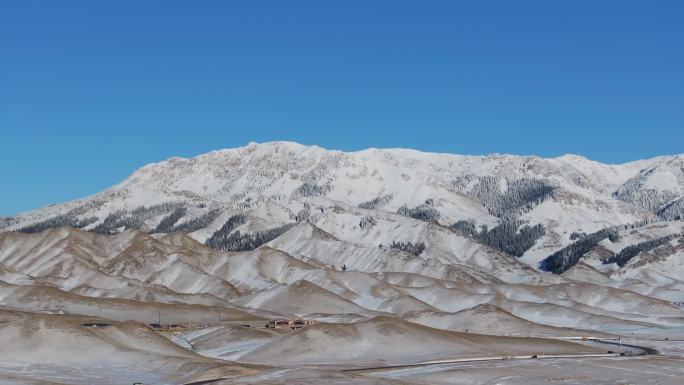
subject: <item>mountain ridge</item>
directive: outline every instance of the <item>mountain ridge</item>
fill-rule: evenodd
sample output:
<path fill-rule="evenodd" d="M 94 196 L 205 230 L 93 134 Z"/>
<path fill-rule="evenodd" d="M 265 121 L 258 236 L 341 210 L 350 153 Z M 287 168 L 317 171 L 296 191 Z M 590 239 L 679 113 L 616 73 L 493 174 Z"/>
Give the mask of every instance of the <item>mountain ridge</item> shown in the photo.
<path fill-rule="evenodd" d="M 70 226 L 93 232 L 112 234 L 133 228 L 149 233 L 186 232 L 196 241 L 226 251 L 249 251 L 278 238 L 297 223 L 307 222 L 346 243 L 368 249 L 380 245 L 382 259 L 390 256 L 384 249 L 401 247 L 416 254 L 414 258 L 450 264 L 458 260 L 485 272 L 491 263 L 491 248 L 518 256 L 519 260 L 535 268 L 545 257 L 564 258 L 578 241 L 574 234 L 599 234 L 603 229 L 640 226 L 656 222 L 667 223 L 681 219 L 684 199 L 684 156 L 664 156 L 616 165 L 607 165 L 576 155 L 565 155 L 555 158 L 493 154 L 486 157 L 424 152 L 408 149 L 365 149 L 349 153 L 290 142 L 269 142 L 215 151 L 190 158 L 175 157 L 141 167 L 120 183 L 89 197 L 0 219 L 0 231 L 38 232 L 47 228 Z M 559 273 L 575 264 L 582 255 L 553 262 Z M 426 227 L 431 223 L 438 224 L 450 234 L 435 236 L 440 231 Z M 468 260 L 467 254 L 489 257 Z M 434 246 L 438 242 L 447 242 L 449 247 Z"/>
<path fill-rule="evenodd" d="M 152 167 L 180 161 L 195 161 L 204 158 L 259 147 L 272 147 L 282 146 L 292 148 L 322 150 L 332 153 L 345 154 L 360 154 L 376 152 L 399 153 L 408 153 L 426 156 L 443 156 L 472 159 L 497 158 L 575 161 L 577 160 L 589 162 L 606 167 L 624 167 L 637 165 L 641 166 L 645 164 L 662 160 L 674 160 L 684 158 L 684 153 L 680 154 L 662 155 L 619 163 L 603 163 L 578 154 L 569 153 L 555 157 L 543 157 L 535 155 L 525 155 L 501 153 L 495 153 L 480 155 L 471 155 L 442 152 L 431 152 L 399 147 L 383 148 L 371 147 L 353 151 L 344 151 L 324 148 L 316 145 L 305 145 L 291 141 L 272 141 L 261 143 L 251 142 L 241 147 L 220 149 L 214 150 L 191 157 L 185 157 L 173 156 L 158 162 L 153 162 L 142 166 L 131 175 L 123 180 L 100 192 L 72 200 L 79 201 L 97 197 L 104 192 L 125 182 L 134 176 L 136 172 Z M 64 203 L 53 203 L 42 207 L 5 216 L 0 219 L 4 219 L 56 206 Z"/>

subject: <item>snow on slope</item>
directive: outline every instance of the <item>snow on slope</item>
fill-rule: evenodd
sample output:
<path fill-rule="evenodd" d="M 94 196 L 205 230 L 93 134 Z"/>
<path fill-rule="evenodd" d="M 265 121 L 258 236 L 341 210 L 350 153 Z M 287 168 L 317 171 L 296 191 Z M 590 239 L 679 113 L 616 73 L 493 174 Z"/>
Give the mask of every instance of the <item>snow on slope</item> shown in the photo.
<path fill-rule="evenodd" d="M 115 322 L 93 318 L 68 316 L 25 314 L 20 319 L 0 325 L 0 378 L 3 385 L 16 378 L 17 383 L 56 384 L 128 384 L 140 381 L 147 383 L 181 384 L 189 382 L 208 370 L 231 369 L 235 376 L 257 374 L 258 370 L 248 366 L 215 361 L 180 347 L 143 325 L 133 322 Z M 108 326 L 83 326 L 89 322 L 103 323 Z M 0 309 L 0 314 L 6 313 Z"/>
<path fill-rule="evenodd" d="M 205 323 L 216 322 L 219 311 L 223 320 L 264 320 L 260 316 L 252 314 L 233 305 L 210 306 L 180 303 L 160 303 L 119 298 L 109 298 L 89 297 L 59 290 L 51 286 L 36 285 L 26 286 L 16 286 L 0 282 L 0 306 L 31 312 L 62 314 L 74 314 L 103 317 L 109 319 L 121 321 L 131 320 L 144 323 L 157 323 L 159 315 L 163 317 L 163 322 L 184 324 L 190 321 L 196 323 Z"/>
<path fill-rule="evenodd" d="M 242 306 L 258 309 L 262 309 L 285 314 L 292 314 L 300 316 L 312 313 L 337 314 L 361 314 L 368 313 L 365 309 L 347 300 L 325 290 L 310 282 L 304 280 L 300 280 L 289 285 L 275 288 L 252 296 L 248 296 L 238 299 L 235 303 Z"/>
<path fill-rule="evenodd" d="M 71 210 L 88 229 L 95 229 L 111 214 L 124 209 L 130 213 L 137 208 L 165 202 L 177 202 L 187 207 L 178 224 L 187 223 L 217 209 L 222 214 L 192 232 L 192 236 L 203 243 L 232 213 L 245 212 L 250 216 L 249 230 L 256 231 L 295 221 L 303 215 L 315 222 L 321 213 L 338 203 L 352 207 L 381 198 L 369 215 L 380 216 L 381 212 L 395 212 L 402 206 L 415 207 L 430 201 L 439 213 L 439 223 L 449 225 L 459 220 L 473 220 L 479 225 L 495 225 L 498 221 L 473 193 L 472 187 L 493 178 L 504 188 L 509 182 L 521 180 L 543 181 L 556 189 L 551 198 L 523 214 L 531 224 L 541 223 L 547 227 L 547 233 L 526 256 L 533 265 L 543 256 L 568 244 L 568 235 L 574 231 L 590 232 L 602 227 L 653 219 L 655 214 L 641 205 L 612 195 L 624 184 L 650 170 L 644 182 L 629 190 L 639 192 L 643 189 L 674 197 L 682 195 L 681 156 L 664 157 L 618 165 L 606 165 L 575 156 L 566 156 L 550 159 L 504 155 L 470 156 L 425 153 L 400 149 L 372 149 L 347 153 L 287 142 L 272 142 L 213 152 L 189 159 L 175 158 L 143 167 L 121 183 L 90 198 L 17 215 L 2 221 L 5 230 L 19 229 Z M 158 215 L 147 213 L 140 228 L 152 232 L 169 210 Z M 320 227 L 336 235 L 320 222 Z"/>
<path fill-rule="evenodd" d="M 586 331 L 666 335 L 684 327 L 684 311 L 671 303 L 684 301 L 684 269 L 681 236 L 635 256 L 623 267 L 601 262 L 632 245 L 682 233 L 683 222 L 675 219 L 684 187 L 681 156 L 662 157 L 619 165 L 605 165 L 572 155 L 551 159 L 503 155 L 471 156 L 426 153 L 400 149 L 371 149 L 347 153 L 285 142 L 274 142 L 212 152 L 190 159 L 174 158 L 144 167 L 119 184 L 91 197 L 1 219 L 0 232 L 0 305 L 37 313 L 46 311 L 99 316 L 124 321 L 155 322 L 161 310 L 166 322 L 213 322 L 220 311 L 224 320 L 263 322 L 268 318 L 293 315 L 340 322 L 276 338 L 224 326 L 206 335 L 190 335 L 208 356 L 233 358 L 243 355 L 259 363 L 278 356 L 306 335 L 311 341 L 302 357 L 327 362 L 335 357 L 326 344 L 340 344 L 352 364 L 362 359 L 401 363 L 409 357 L 392 355 L 401 346 L 416 344 L 415 356 L 431 357 L 428 347 L 436 346 L 439 354 L 455 349 L 465 354 L 490 352 L 479 342 L 405 322 L 400 319 L 447 329 L 468 325 L 474 330 L 502 334 L 530 330 L 557 335 Z M 502 247 L 452 225 L 460 221 L 472 221 L 474 232 L 484 225 L 491 230 L 512 216 L 546 230 L 519 259 L 503 251 Z M 619 236 L 601 241 L 561 276 L 536 270 L 539 261 L 587 234 L 615 225 Z"/>
<path fill-rule="evenodd" d="M 239 358 L 240 362 L 261 363 L 275 363 L 286 366 L 290 365 L 337 364 L 372 366 L 392 365 L 455 357 L 497 356 L 505 352 L 509 354 L 537 354 L 541 351 L 559 353 L 586 353 L 599 352 L 593 348 L 567 342 L 530 338 L 524 338 L 489 336 L 467 333 L 451 332 L 427 327 L 388 317 L 378 317 L 372 319 L 344 325 L 328 324 L 317 324 L 273 340 L 259 347 Z"/>
<path fill-rule="evenodd" d="M 358 246 L 339 240 L 309 224 L 301 224 L 308 232 L 294 228 L 269 244 L 250 252 L 221 253 L 208 248 L 181 234 L 154 237 L 135 231 L 112 235 L 97 235 L 73 229 L 55 229 L 36 234 L 7 233 L 0 236 L 0 268 L 4 269 L 0 277 L 0 304 L 28 311 L 45 311 L 104 316 L 113 319 L 155 323 L 158 311 L 162 311 L 166 322 L 214 322 L 220 310 L 224 319 L 247 320 L 279 314 L 311 315 L 318 319 L 354 320 L 379 314 L 401 314 L 419 311 L 452 313 L 483 304 L 499 306 L 520 317 L 538 322 L 569 327 L 574 325 L 557 319 L 584 318 L 583 329 L 604 330 L 605 316 L 616 321 L 608 324 L 624 326 L 631 323 L 665 327 L 681 325 L 684 312 L 664 301 L 620 288 L 619 281 L 584 283 L 511 265 L 509 274 L 540 276 L 526 283 L 507 283 L 469 265 L 439 264 L 401 252 Z M 132 260 L 125 269 L 111 269 L 111 261 Z M 372 261 L 387 260 L 385 266 L 361 265 L 364 257 Z M 350 270 L 342 271 L 330 266 L 342 261 L 349 265 Z M 353 260 L 356 249 L 373 251 Z M 234 288 L 229 297 L 223 291 L 227 284 Z M 49 275 L 57 270 L 61 277 Z M 548 318 L 538 318 L 536 314 L 545 314 Z M 48 274 L 33 276 L 27 272 Z"/>
<path fill-rule="evenodd" d="M 192 331 L 178 335 L 169 335 L 176 343 L 189 345 L 193 351 L 206 356 L 224 359 L 235 359 L 260 346 L 288 332 L 280 329 L 259 329 L 233 325 L 226 326 L 218 326 Z"/>
<path fill-rule="evenodd" d="M 490 304 L 483 304 L 454 313 L 449 313 L 434 311 L 415 311 L 403 314 L 401 318 L 408 321 L 435 328 L 455 331 L 485 334 L 523 336 L 567 336 L 573 333 L 578 336 L 585 335 L 586 331 L 575 330 L 544 325 L 525 320 Z M 597 337 L 597 332 L 591 334 Z"/>

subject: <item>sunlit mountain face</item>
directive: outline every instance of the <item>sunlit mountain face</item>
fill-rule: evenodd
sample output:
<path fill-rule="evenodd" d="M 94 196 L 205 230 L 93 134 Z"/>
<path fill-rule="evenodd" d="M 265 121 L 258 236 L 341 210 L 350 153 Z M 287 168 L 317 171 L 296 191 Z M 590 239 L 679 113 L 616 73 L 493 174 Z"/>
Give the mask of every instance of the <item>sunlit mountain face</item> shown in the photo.
<path fill-rule="evenodd" d="M 27 377 L 17 368 L 47 362 L 30 377 L 39 380 L 71 375 L 71 383 L 118 383 L 111 374 L 125 372 L 124 383 L 223 383 L 322 383 L 331 378 L 358 384 L 441 383 L 458 369 L 460 378 L 489 381 L 488 372 L 475 375 L 472 367 L 445 367 L 436 378 L 430 370 L 383 374 L 353 371 L 458 359 L 511 359 L 532 378 L 566 377 L 573 368 L 581 368 L 598 382 L 616 360 L 637 379 L 651 362 L 645 358 L 629 367 L 625 357 L 665 349 L 669 355 L 660 358 L 664 384 L 680 363 L 684 349 L 671 340 L 684 338 L 684 157 L 672 155 L 611 166 L 573 155 L 551 158 L 502 155 L 472 156 L 427 153 L 404 149 L 371 149 L 346 153 L 287 142 L 273 142 L 217 151 L 189 159 L 175 158 L 142 167 L 122 182 L 93 196 L 0 219 L 0 373 L 18 384 Z M 545 354 L 566 358 L 563 368 L 515 361 Z"/>

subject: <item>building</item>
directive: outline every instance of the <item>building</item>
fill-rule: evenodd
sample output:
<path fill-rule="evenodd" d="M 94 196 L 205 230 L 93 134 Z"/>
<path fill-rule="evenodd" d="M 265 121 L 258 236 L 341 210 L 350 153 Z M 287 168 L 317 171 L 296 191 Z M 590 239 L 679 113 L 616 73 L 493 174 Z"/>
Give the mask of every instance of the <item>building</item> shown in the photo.
<path fill-rule="evenodd" d="M 277 329 L 294 330 L 300 329 L 311 325 L 317 322 L 313 320 L 296 319 L 292 320 L 282 319 L 275 319 L 277 320 L 272 320 L 268 322 L 267 328 Z"/>

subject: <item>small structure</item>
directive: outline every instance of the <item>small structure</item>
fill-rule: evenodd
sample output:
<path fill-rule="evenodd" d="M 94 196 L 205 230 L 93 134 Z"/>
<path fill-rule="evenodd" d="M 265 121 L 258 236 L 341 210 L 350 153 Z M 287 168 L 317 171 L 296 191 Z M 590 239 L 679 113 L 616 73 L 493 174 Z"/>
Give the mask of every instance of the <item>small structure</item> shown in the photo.
<path fill-rule="evenodd" d="M 275 319 L 277 320 L 272 320 L 268 322 L 267 328 L 277 329 L 296 330 L 309 326 L 317 322 L 314 320 L 296 319 L 292 320 L 282 319 Z"/>
<path fill-rule="evenodd" d="M 267 324 L 267 328 L 278 329 L 289 329 L 289 320 L 283 319 L 275 319 L 277 320 L 272 320 Z"/>
<path fill-rule="evenodd" d="M 306 321 L 302 319 L 297 319 L 290 322 L 290 328 L 294 330 L 300 329 L 305 327 L 312 323 Z"/>
<path fill-rule="evenodd" d="M 189 328 L 187 326 L 178 324 L 164 324 L 162 325 L 158 323 L 152 323 L 147 325 L 158 331 L 169 331 L 174 332 L 185 331 Z"/>

